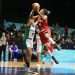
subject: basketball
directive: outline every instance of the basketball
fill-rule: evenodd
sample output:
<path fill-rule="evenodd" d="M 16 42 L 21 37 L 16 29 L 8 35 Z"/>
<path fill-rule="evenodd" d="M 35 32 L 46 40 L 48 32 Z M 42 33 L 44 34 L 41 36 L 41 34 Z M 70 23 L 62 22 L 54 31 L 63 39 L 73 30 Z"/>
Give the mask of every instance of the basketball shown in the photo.
<path fill-rule="evenodd" d="M 40 9 L 40 4 L 38 3 L 33 3 L 32 5 L 32 9 L 35 11 L 37 11 L 37 9 Z"/>

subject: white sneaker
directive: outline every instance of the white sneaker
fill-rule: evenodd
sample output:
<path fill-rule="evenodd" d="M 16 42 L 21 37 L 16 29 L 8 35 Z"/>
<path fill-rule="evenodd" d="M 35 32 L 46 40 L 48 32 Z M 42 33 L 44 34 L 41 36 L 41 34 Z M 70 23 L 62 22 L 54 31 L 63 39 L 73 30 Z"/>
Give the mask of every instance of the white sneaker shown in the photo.
<path fill-rule="evenodd" d="M 26 66 L 24 70 L 26 71 L 24 72 L 27 72 L 28 68 Z"/>
<path fill-rule="evenodd" d="M 28 68 L 27 72 L 31 73 L 34 72 L 29 69 L 31 68 Z"/>
<path fill-rule="evenodd" d="M 25 72 L 31 73 L 33 72 L 29 69 L 31 68 L 25 67 Z"/>

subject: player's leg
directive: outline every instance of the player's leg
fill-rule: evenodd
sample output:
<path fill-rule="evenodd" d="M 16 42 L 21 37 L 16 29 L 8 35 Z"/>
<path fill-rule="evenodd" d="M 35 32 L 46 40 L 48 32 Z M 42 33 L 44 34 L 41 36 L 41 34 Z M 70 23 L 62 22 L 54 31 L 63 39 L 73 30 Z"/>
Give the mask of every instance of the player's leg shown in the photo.
<path fill-rule="evenodd" d="M 50 54 L 52 61 L 52 63 L 57 64 L 59 63 L 53 55 L 53 49 L 54 49 L 50 42 L 47 42 L 45 45 L 48 50 L 49 55 Z"/>
<path fill-rule="evenodd" d="M 45 37 L 49 39 L 49 41 L 53 44 L 55 44 L 55 42 L 52 38 L 49 33 L 45 33 Z"/>
<path fill-rule="evenodd" d="M 23 54 L 25 66 L 25 71 L 28 71 L 29 65 L 28 55 L 27 50 L 26 39 L 24 39 L 23 46 Z"/>
<path fill-rule="evenodd" d="M 53 44 L 52 46 L 51 42 L 48 42 L 44 44 L 46 47 L 51 56 L 52 56 L 53 48 Z"/>
<path fill-rule="evenodd" d="M 60 50 L 59 46 L 57 44 L 50 35 L 49 33 L 45 33 L 45 37 L 48 38 L 49 42 L 51 42 L 51 44 L 55 46 L 57 49 L 58 50 Z"/>
<path fill-rule="evenodd" d="M 32 72 L 30 70 L 30 66 L 32 54 L 33 42 L 31 39 L 27 39 L 26 42 L 27 49 L 26 52 L 26 60 L 25 58 L 26 62 L 26 65 L 28 69 L 28 72 Z"/>
<path fill-rule="evenodd" d="M 36 47 L 37 51 L 37 62 L 40 63 L 40 56 L 42 48 L 42 43 L 40 39 L 40 36 L 38 35 L 36 36 L 37 44 L 37 49 Z"/>

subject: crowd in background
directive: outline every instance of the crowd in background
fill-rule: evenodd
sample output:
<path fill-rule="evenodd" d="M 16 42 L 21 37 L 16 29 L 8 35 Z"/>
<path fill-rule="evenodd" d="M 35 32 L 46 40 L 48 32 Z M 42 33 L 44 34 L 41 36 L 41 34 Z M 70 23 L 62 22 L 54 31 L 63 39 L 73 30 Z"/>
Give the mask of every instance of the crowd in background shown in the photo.
<path fill-rule="evenodd" d="M 6 28 L 8 29 L 4 32 L 0 31 L 0 60 L 3 60 L 1 59 L 2 57 L 1 58 L 2 52 L 4 54 L 3 58 L 4 62 L 6 60 L 5 57 L 6 56 L 5 53 L 6 55 L 7 46 L 9 46 L 8 48 L 8 52 L 9 56 L 8 54 L 8 60 L 13 60 L 14 56 L 16 56 L 16 51 L 18 53 L 17 58 L 18 58 L 22 59 L 23 53 L 23 45 L 24 47 L 23 42 L 23 35 L 25 28 L 24 30 L 24 26 L 23 25 L 19 31 L 17 31 L 15 25 L 12 26 L 14 27 Z M 68 35 L 64 33 L 64 36 L 60 36 L 59 34 L 57 35 L 52 29 L 52 36 L 53 38 L 61 49 L 67 49 L 68 50 L 69 49 L 74 50 L 75 48 L 75 38 L 74 34 L 70 36 L 68 36 Z M 14 55 L 12 54 L 12 50 L 14 50 Z M 33 41 L 35 42 L 35 40 Z M 35 44 L 37 43 L 33 43 Z"/>

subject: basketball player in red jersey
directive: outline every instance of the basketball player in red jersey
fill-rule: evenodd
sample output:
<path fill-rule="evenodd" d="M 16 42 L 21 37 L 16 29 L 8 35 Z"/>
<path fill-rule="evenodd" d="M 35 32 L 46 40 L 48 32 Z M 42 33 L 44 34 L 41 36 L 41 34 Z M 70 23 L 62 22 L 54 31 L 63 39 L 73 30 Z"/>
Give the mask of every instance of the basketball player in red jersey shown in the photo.
<path fill-rule="evenodd" d="M 50 12 L 46 9 L 41 9 L 39 13 L 39 9 L 37 12 L 38 12 L 38 21 L 37 19 L 38 23 L 37 25 L 39 29 L 39 31 L 38 31 L 42 44 L 47 48 L 48 52 L 52 58 L 52 63 L 54 63 L 58 64 L 59 63 L 53 55 L 52 56 L 53 50 L 53 46 L 55 45 L 56 46 L 58 50 L 60 50 L 56 43 L 52 38 L 51 35 L 51 31 L 48 25 L 48 16 L 47 16 Z"/>
<path fill-rule="evenodd" d="M 53 50 L 53 45 L 56 44 L 54 40 L 52 39 L 51 35 L 51 31 L 48 25 L 48 16 L 47 16 L 50 12 L 46 9 L 41 9 L 40 12 L 38 10 L 38 16 L 39 14 L 38 19 L 38 25 L 37 23 L 39 30 L 39 32 L 38 32 L 40 36 L 40 38 L 42 42 L 47 48 L 50 54 L 52 54 Z"/>

